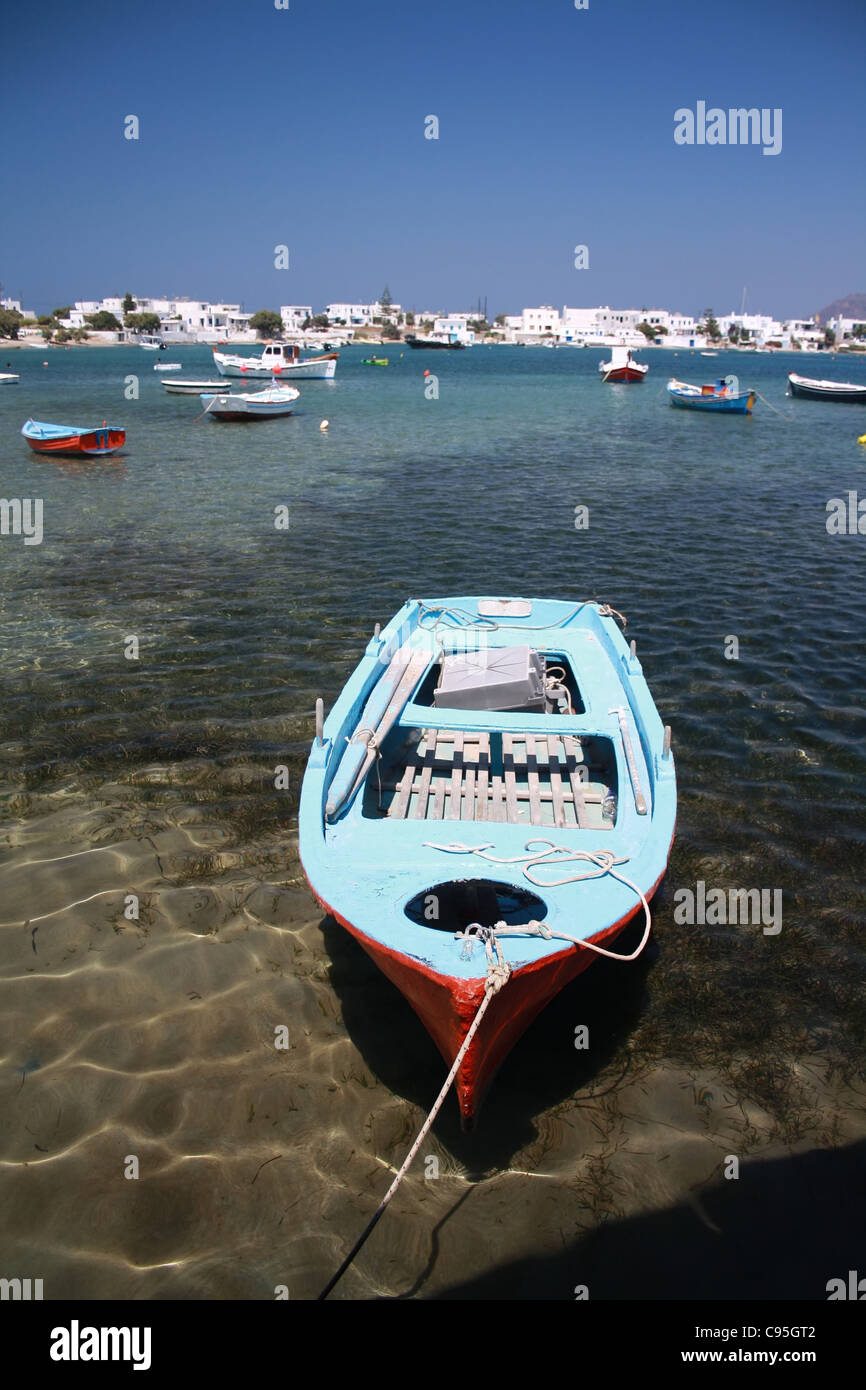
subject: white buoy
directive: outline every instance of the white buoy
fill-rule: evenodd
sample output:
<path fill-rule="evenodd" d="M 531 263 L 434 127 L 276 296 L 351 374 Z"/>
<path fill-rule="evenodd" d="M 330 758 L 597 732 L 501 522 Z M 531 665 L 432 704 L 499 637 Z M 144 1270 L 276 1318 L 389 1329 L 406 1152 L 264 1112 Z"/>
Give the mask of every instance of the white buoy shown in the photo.
<path fill-rule="evenodd" d="M 319 427 L 321 431 L 327 431 L 330 422 L 326 419 L 322 420 Z"/>

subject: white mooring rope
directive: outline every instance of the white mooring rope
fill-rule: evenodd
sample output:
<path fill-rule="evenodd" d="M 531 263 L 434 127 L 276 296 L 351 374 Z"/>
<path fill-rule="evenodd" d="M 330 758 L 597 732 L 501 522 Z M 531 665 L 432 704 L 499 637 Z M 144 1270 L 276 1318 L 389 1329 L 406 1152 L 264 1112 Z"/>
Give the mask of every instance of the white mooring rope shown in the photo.
<path fill-rule="evenodd" d="M 492 999 L 510 978 L 511 968 L 503 955 L 492 929 L 479 927 L 479 933 L 484 941 L 488 958 L 488 965 L 484 997 L 437 1098 L 427 1118 L 396 1176 L 369 1223 L 336 1273 L 318 1296 L 318 1301 L 326 1299 L 362 1247 L 383 1214 L 407 1172 L 443 1103 Z"/>
<path fill-rule="evenodd" d="M 502 920 L 490 928 L 477 923 L 470 924 L 465 931 L 456 933 L 457 940 L 482 940 L 487 954 L 487 971 L 484 996 L 433 1107 L 391 1185 L 368 1224 L 338 1270 L 318 1296 L 318 1301 L 326 1299 L 354 1259 L 375 1227 L 398 1189 L 443 1103 L 492 999 L 508 981 L 512 972 L 499 944 L 499 937 L 521 935 L 540 936 L 546 939 L 562 939 L 618 962 L 631 962 L 639 956 L 646 946 L 651 928 L 651 916 L 647 897 L 637 885 L 612 866 L 626 862 L 626 858 L 616 858 L 611 851 L 576 851 L 539 837 L 526 842 L 525 854 L 503 859 L 486 852 L 494 847 L 492 843 L 474 847 L 457 842 L 440 846 L 425 841 L 426 846 L 449 853 L 471 853 L 494 863 L 524 863 L 523 874 L 537 886 L 549 887 L 596 878 L 607 873 L 635 891 L 645 911 L 645 929 L 638 947 L 630 955 L 620 955 L 592 943 L 552 929 L 547 923 L 535 920 L 516 926 L 509 926 Z M 595 870 L 545 882 L 533 877 L 531 871 L 536 864 L 553 862 L 561 863 L 582 860 L 595 865 Z M 547 845 L 547 850 L 533 850 L 536 845 Z"/>

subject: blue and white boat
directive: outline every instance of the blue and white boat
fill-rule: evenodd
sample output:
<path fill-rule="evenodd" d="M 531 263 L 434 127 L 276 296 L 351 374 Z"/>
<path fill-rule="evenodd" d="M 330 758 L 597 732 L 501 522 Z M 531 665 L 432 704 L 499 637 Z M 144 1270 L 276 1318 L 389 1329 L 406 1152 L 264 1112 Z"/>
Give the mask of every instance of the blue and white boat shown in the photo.
<path fill-rule="evenodd" d="M 754 390 L 742 391 L 732 386 L 723 378 L 710 385 L 698 386 L 672 379 L 666 384 L 671 405 L 684 408 L 715 412 L 744 414 L 751 413 L 757 395 Z"/>
<path fill-rule="evenodd" d="M 300 855 L 310 886 L 323 907 L 348 929 L 412 1004 L 448 1062 L 452 1064 L 489 991 L 495 992 L 455 1076 L 463 1121 L 471 1120 L 498 1066 L 534 1017 L 559 990 L 603 952 L 636 913 L 644 917 L 643 947 L 649 935 L 649 900 L 665 872 L 675 827 L 676 785 L 669 730 L 663 729 L 636 655 L 623 639 L 613 610 L 601 604 L 543 599 L 450 597 L 410 601 L 376 634 L 326 719 L 317 704 L 317 731 L 305 772 L 299 811 Z"/>

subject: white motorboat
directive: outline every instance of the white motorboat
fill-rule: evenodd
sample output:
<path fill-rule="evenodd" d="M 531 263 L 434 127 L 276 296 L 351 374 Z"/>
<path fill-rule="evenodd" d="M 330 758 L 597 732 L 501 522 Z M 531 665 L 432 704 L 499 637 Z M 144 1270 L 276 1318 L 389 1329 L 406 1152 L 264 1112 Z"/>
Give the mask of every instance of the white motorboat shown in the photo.
<path fill-rule="evenodd" d="M 219 380 L 203 380 L 199 381 L 176 379 L 162 381 L 165 391 L 170 394 L 195 395 L 200 395 L 204 393 L 214 393 L 218 394 L 224 391 L 222 384 Z"/>
<path fill-rule="evenodd" d="M 321 354 L 313 358 L 301 358 L 297 344 L 267 343 L 259 357 L 246 357 L 222 353 L 214 349 L 213 353 L 215 365 L 222 376 L 245 378 L 277 378 L 281 380 L 312 379 L 332 379 L 335 374 L 339 353 Z"/>
<path fill-rule="evenodd" d="M 266 418 L 290 414 L 301 393 L 295 388 L 276 384 L 271 387 L 255 393 L 201 393 L 201 399 L 205 408 L 204 412 L 223 420 L 243 420 L 255 418 Z"/>

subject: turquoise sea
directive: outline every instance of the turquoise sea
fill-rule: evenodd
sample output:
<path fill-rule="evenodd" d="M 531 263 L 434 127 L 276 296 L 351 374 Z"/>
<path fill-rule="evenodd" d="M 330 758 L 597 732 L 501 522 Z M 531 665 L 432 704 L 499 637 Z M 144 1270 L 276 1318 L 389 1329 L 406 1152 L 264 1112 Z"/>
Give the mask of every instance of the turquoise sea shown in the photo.
<path fill-rule="evenodd" d="M 682 1297 L 825 1298 L 825 1282 L 863 1261 L 850 1214 L 866 1147 L 863 978 L 866 949 L 865 535 L 827 533 L 829 499 L 866 498 L 866 408 L 788 399 L 786 372 L 866 381 L 863 357 L 645 351 L 650 373 L 641 386 L 601 386 L 596 368 L 604 350 L 495 348 L 428 354 L 387 346 L 388 368 L 363 366 L 369 347 L 344 350 L 333 382 L 303 382 L 295 416 L 247 425 L 198 420 L 199 399 L 165 395 L 152 355 L 136 348 L 0 351 L 21 383 L 0 388 L 1 496 L 43 500 L 43 543 L 0 536 L 0 1208 L 5 1273 L 44 1278 L 46 1298 L 234 1298 L 313 1297 L 339 1264 L 381 1198 L 440 1087 L 444 1066 L 413 1012 L 341 929 L 319 913 L 298 867 L 297 802 L 317 695 L 331 705 L 373 630 L 410 596 L 464 592 L 601 599 L 623 612 L 678 759 L 678 831 L 648 953 L 633 966 L 596 963 L 535 1022 L 497 1077 L 474 1135 L 461 1136 L 453 1098 L 389 1210 L 333 1298 L 559 1298 Z M 751 926 L 686 926 L 674 920 L 674 892 L 697 885 L 782 890 L 785 921 L 776 937 Z M 81 463 L 32 455 L 19 431 L 25 418 L 127 428 L 123 455 Z M 752 417 L 714 417 L 670 409 L 663 387 L 671 374 L 696 383 L 730 373 L 762 393 Z M 213 375 L 209 349 L 169 348 L 187 378 Z M 590 1051 L 574 1050 L 575 1025 L 589 1025 Z M 276 766 L 289 767 L 289 790 L 274 789 Z"/>

